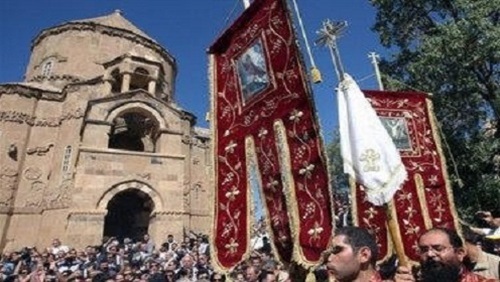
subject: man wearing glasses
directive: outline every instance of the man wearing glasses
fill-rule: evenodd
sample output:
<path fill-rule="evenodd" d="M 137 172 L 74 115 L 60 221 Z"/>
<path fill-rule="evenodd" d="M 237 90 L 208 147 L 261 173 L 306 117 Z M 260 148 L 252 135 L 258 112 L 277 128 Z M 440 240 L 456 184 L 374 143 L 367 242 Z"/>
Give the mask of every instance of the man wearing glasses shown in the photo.
<path fill-rule="evenodd" d="M 365 229 L 357 227 L 345 227 L 337 230 L 335 235 L 332 240 L 332 246 L 329 252 L 327 253 L 326 266 L 329 278 L 329 281 L 348 282 L 383 282 L 375 267 L 378 251 L 378 249 L 375 238 Z"/>
<path fill-rule="evenodd" d="M 499 280 L 493 279 L 488 279 L 476 274 L 467 271 L 462 261 L 466 255 L 462 240 L 455 231 L 442 228 L 434 228 L 425 232 L 419 239 L 418 245 L 420 256 L 420 270 L 413 273 L 409 268 L 403 266 L 399 267 L 395 276 L 395 282 L 413 281 L 432 282 L 444 281 L 449 282 L 493 282 Z"/>

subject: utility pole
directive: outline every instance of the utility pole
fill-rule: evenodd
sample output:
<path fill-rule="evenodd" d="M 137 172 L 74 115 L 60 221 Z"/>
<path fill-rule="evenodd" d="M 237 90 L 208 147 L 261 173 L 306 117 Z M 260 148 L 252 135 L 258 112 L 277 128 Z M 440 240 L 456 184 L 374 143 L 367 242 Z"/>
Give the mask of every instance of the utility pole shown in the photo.
<path fill-rule="evenodd" d="M 378 82 L 379 90 L 384 90 L 384 87 L 381 79 L 381 75 L 379 69 L 378 63 L 379 55 L 374 52 L 370 52 L 368 55 L 368 56 L 371 60 L 371 62 L 374 68 L 377 81 Z"/>

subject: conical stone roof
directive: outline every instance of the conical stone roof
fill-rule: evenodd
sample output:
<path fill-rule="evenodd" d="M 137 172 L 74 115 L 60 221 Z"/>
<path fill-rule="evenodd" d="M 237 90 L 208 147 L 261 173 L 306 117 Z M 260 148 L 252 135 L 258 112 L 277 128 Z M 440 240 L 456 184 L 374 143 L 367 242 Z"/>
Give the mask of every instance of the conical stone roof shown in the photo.
<path fill-rule="evenodd" d="M 68 23 L 95 23 L 101 25 L 129 31 L 146 38 L 155 42 L 157 42 L 145 33 L 125 18 L 120 10 L 115 10 L 114 12 L 108 15 L 103 16 L 99 17 L 84 19 L 71 21 Z"/>

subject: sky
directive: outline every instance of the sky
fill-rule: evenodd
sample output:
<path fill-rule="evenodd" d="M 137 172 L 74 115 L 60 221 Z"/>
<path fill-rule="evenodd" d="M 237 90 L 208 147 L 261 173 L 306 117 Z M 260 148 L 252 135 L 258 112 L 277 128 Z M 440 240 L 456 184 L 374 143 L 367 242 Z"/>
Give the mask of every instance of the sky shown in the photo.
<path fill-rule="evenodd" d="M 107 15 L 118 9 L 122 11 L 122 15 L 169 51 L 177 59 L 178 69 L 175 94 L 178 105 L 198 116 L 197 126 L 208 127 L 205 117 L 209 109 L 208 57 L 206 50 L 236 18 L 244 9 L 242 0 L 5 0 L 0 0 L 0 83 L 21 82 L 29 60 L 31 40 L 44 29 L 70 21 Z M 384 55 L 387 51 L 379 44 L 378 36 L 371 30 L 375 20 L 375 11 L 368 0 L 296 0 L 304 23 L 314 59 L 323 76 L 323 83 L 312 85 L 313 94 L 323 136 L 327 142 L 331 139 L 332 133 L 337 124 L 335 89 L 338 82 L 330 55 L 326 48 L 314 45 L 314 41 L 317 37 L 316 31 L 320 29 L 323 21 L 327 19 L 334 21 L 347 21 L 348 27 L 338 41 L 339 50 L 345 70 L 355 78 L 362 89 L 377 89 L 373 67 L 368 56 L 369 51 Z M 302 39 L 297 20 L 295 23 L 298 36 Z M 305 45 L 302 41 L 301 47 L 306 59 Z M 292 1 L 288 0 L 289 6 L 293 8 Z M 305 63 L 310 67 L 307 58 Z"/>

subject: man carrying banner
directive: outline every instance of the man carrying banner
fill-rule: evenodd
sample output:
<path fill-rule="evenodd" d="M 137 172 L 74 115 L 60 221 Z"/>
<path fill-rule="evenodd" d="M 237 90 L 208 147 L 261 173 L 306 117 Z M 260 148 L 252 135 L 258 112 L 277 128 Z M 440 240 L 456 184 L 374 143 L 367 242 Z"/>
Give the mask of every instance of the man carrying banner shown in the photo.
<path fill-rule="evenodd" d="M 350 282 L 350 281 L 369 282 L 377 282 L 382 280 L 379 274 L 375 269 L 377 257 L 378 249 L 374 236 L 366 229 L 355 227 L 345 227 L 338 230 L 332 240 L 331 250 L 327 258 L 326 266 L 328 271 L 329 281 Z"/>
<path fill-rule="evenodd" d="M 418 244 L 418 248 L 420 256 L 420 264 L 421 268 L 419 272 L 414 274 L 408 267 L 403 266 L 399 267 L 395 278 L 395 282 L 413 281 L 432 282 L 489 282 L 500 281 L 495 279 L 488 279 L 474 273 L 467 271 L 462 261 L 466 255 L 462 240 L 455 231 L 442 228 L 434 228 L 425 232 L 419 239 Z"/>

